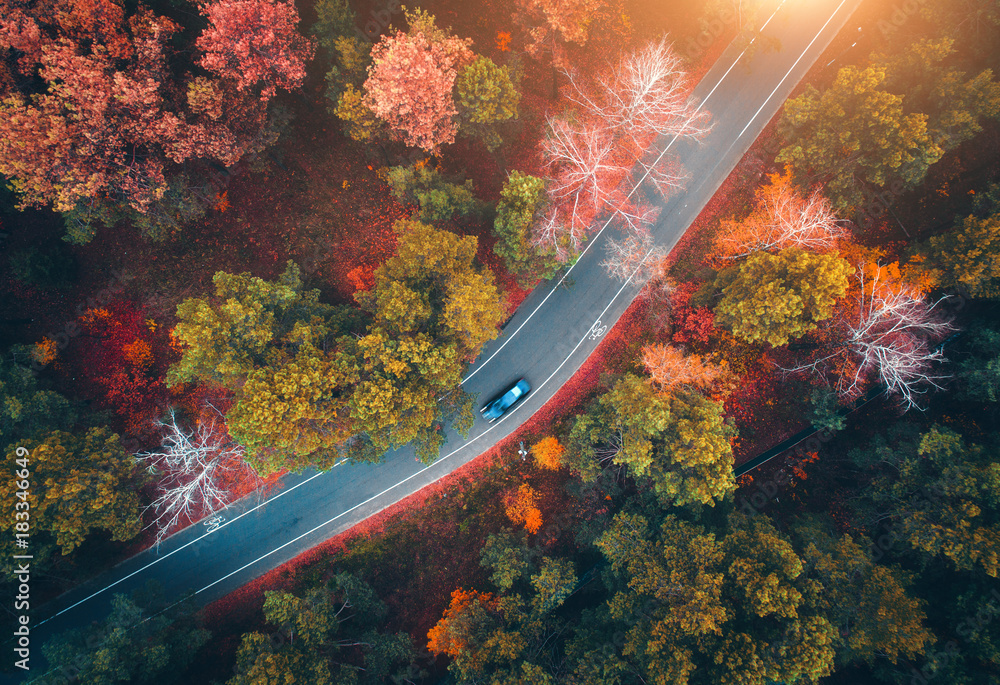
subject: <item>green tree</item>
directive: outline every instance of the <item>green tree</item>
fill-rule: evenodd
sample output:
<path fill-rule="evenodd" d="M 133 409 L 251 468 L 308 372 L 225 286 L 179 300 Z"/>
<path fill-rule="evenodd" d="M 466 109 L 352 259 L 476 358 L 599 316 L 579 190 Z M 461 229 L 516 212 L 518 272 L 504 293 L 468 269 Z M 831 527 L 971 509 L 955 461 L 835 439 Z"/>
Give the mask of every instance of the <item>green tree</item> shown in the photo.
<path fill-rule="evenodd" d="M 386 131 L 385 125 L 363 102 L 364 93 L 349 82 L 337 96 L 331 111 L 342 121 L 342 125 L 345 135 L 356 141 L 363 142 L 375 140 Z"/>
<path fill-rule="evenodd" d="M 927 242 L 916 247 L 915 252 L 918 258 L 918 268 L 932 272 L 935 281 L 940 287 L 957 289 L 977 298 L 992 299 L 1000 298 L 1000 228 L 1000 212 L 989 217 L 981 219 L 971 214 L 952 230 L 930 238 Z"/>
<path fill-rule="evenodd" d="M 276 363 L 285 347 L 295 348 L 305 339 L 316 340 L 331 332 L 323 319 L 333 315 L 334 310 L 331 306 L 319 303 L 319 290 L 304 291 L 298 266 L 289 260 L 285 271 L 276 282 L 269 282 L 248 273 L 234 274 L 219 272 L 214 275 L 215 298 L 188 298 L 177 307 L 178 324 L 173 331 L 173 337 L 185 346 L 182 358 L 168 370 L 167 381 L 170 386 L 193 381 L 212 383 L 233 389 L 239 388 L 254 368 Z"/>
<path fill-rule="evenodd" d="M 722 297 L 715 309 L 717 325 L 730 329 L 733 334 L 750 342 L 765 342 L 774 346 L 785 345 L 790 338 L 797 338 L 816 328 L 816 324 L 830 317 L 837 300 L 845 295 L 853 269 L 847 261 L 836 256 L 809 253 L 796 248 L 790 248 L 775 254 L 756 252 L 742 263 L 730 282 L 723 278 Z"/>
<path fill-rule="evenodd" d="M 873 60 L 886 66 L 886 89 L 905 97 L 904 104 L 907 111 L 924 113 L 928 116 L 927 129 L 935 143 L 946 153 L 983 131 L 981 121 L 986 118 L 996 119 L 1000 114 L 1000 84 L 994 81 L 992 70 L 987 69 L 968 79 L 965 73 L 944 64 L 948 57 L 955 52 L 953 38 L 944 37 L 939 39 L 921 39 L 910 44 L 891 57 L 880 55 Z"/>
<path fill-rule="evenodd" d="M 319 302 L 319 290 L 304 291 L 298 267 L 290 261 L 281 277 L 272 283 L 246 273 L 234 275 L 223 272 L 216 273 L 214 298 L 189 298 L 178 306 L 178 320 L 172 336 L 186 346 L 181 359 L 168 370 L 167 379 L 171 385 L 195 381 L 224 386 L 235 393 L 234 404 L 227 417 L 232 435 L 248 448 L 247 459 L 263 476 L 286 468 L 301 469 L 309 465 L 328 466 L 337 458 L 340 444 L 353 434 L 345 411 L 351 386 L 359 374 L 353 357 L 342 353 L 334 343 L 339 336 L 362 329 L 366 322 L 350 307 L 335 307 Z"/>
<path fill-rule="evenodd" d="M 980 569 L 995 579 L 1000 569 L 1000 502 L 996 495 L 1000 477 L 1000 465 L 995 440 L 985 445 L 967 443 L 961 435 L 947 428 L 934 427 L 920 436 L 913 427 L 902 424 L 892 427 L 886 438 L 878 437 L 866 447 L 852 451 L 851 457 L 859 465 L 878 469 L 872 482 L 859 499 L 857 506 L 863 518 L 869 521 L 891 521 L 898 526 L 899 536 L 914 551 L 930 558 L 940 556 L 961 570 Z"/>
<path fill-rule="evenodd" d="M 579 583 L 573 565 L 569 560 L 533 555 L 508 536 L 494 539 L 482 557 L 482 564 L 494 570 L 493 578 L 502 578 L 497 595 L 459 589 L 453 592 L 451 602 L 440 620 L 428 633 L 430 652 L 453 657 L 448 670 L 461 682 L 481 682 L 496 685 L 512 683 L 536 684 L 556 682 L 548 672 L 551 668 L 544 649 L 551 641 L 557 640 L 568 623 L 556 613 Z M 520 558 L 522 563 L 511 565 L 510 560 Z"/>
<path fill-rule="evenodd" d="M 320 50 L 327 55 L 332 55 L 337 49 L 336 44 L 339 39 L 354 33 L 356 18 L 348 0 L 318 0 L 315 5 L 317 20 L 311 28 L 311 33 L 316 39 Z"/>
<path fill-rule="evenodd" d="M 814 682 L 833 671 L 835 629 L 813 604 L 820 587 L 804 573 L 804 565 L 792 547 L 764 516 L 751 518 L 731 513 L 725 535 L 717 535 L 698 525 L 668 515 L 654 534 L 643 516 L 621 513 L 596 543 L 611 565 L 605 581 L 614 594 L 598 619 L 625 633 L 622 655 L 643 677 L 666 683 L 739 683 L 761 685 L 771 682 Z"/>
<path fill-rule="evenodd" d="M 963 345 L 970 356 L 958 363 L 958 370 L 955 375 L 958 386 L 957 398 L 971 401 L 995 403 L 1000 401 L 1000 340 L 1000 330 L 993 326 L 980 323 L 968 329 Z"/>
<path fill-rule="evenodd" d="M 723 420 L 721 404 L 689 390 L 669 395 L 656 391 L 648 380 L 629 374 L 617 382 L 613 388 L 592 404 L 589 411 L 575 420 L 567 442 L 566 463 L 586 480 L 595 480 L 603 464 L 610 463 L 626 467 L 630 476 L 638 479 L 649 478 L 661 503 L 670 506 L 689 506 L 712 505 L 734 490 L 731 447 L 729 441 L 733 431 Z"/>
<path fill-rule="evenodd" d="M 70 211 L 62 214 L 66 229 L 65 241 L 74 244 L 88 244 L 95 236 L 99 226 L 112 227 L 121 222 L 125 222 L 138 230 L 143 237 L 153 241 L 162 242 L 178 232 L 185 226 L 201 219 L 216 202 L 215 190 L 210 188 L 206 180 L 193 173 L 179 172 L 169 177 L 164 195 L 152 202 L 145 212 L 139 212 L 127 205 L 105 198 L 90 198 L 81 201 Z"/>
<path fill-rule="evenodd" d="M 558 272 L 561 266 L 553 253 L 543 253 L 530 243 L 530 229 L 543 212 L 546 201 L 544 180 L 518 171 L 512 171 L 504 184 L 494 223 L 494 233 L 498 237 L 493 250 L 503 258 L 506 268 L 517 277 L 519 285 L 526 287 L 533 285 L 537 280 L 551 278 Z"/>
<path fill-rule="evenodd" d="M 456 82 L 456 101 L 459 119 L 460 131 L 481 139 L 488 150 L 492 151 L 502 144 L 502 139 L 496 129 L 497 125 L 517 118 L 520 95 L 513 82 L 508 66 L 498 66 L 488 57 L 478 56 L 473 62 L 460 70 Z"/>
<path fill-rule="evenodd" d="M 183 672 L 211 636 L 194 616 L 195 608 L 190 601 L 167 604 L 163 599 L 161 590 L 152 582 L 143 590 L 137 591 L 130 597 L 120 594 L 113 595 L 111 613 L 106 619 L 87 628 L 72 630 L 57 636 L 43 646 L 42 650 L 52 670 L 63 667 L 81 682 L 96 685 L 110 685 L 125 683 L 157 685 L 163 683 L 190 682 Z"/>
<path fill-rule="evenodd" d="M 15 533 L 19 522 L 30 521 L 30 546 L 37 565 L 48 563 L 57 550 L 65 556 L 78 547 L 91 532 L 99 529 L 109 531 L 113 540 L 122 541 L 132 539 L 141 529 L 141 516 L 137 491 L 135 458 L 125 453 L 118 436 L 105 429 L 92 429 L 81 437 L 62 431 L 52 431 L 43 438 L 23 442 L 7 448 L 3 464 L 4 472 L 12 475 L 2 481 L 0 492 L 5 496 L 1 529 L 4 533 L 3 549 L 10 554 L 15 554 Z M 21 478 L 14 478 L 22 469 L 30 475 Z M 26 479 L 29 488 L 18 488 L 18 484 Z M 22 497 L 17 495 L 18 491 L 28 493 Z"/>
<path fill-rule="evenodd" d="M 291 685 L 295 683 L 334 683 L 338 685 L 357 685 L 381 683 L 402 677 L 413 658 L 411 639 L 406 633 L 387 634 L 379 630 L 386 616 L 386 608 L 366 584 L 347 574 L 334 575 L 324 586 L 311 588 L 301 597 L 284 591 L 266 591 L 263 608 L 264 618 L 277 629 L 271 635 L 255 632 L 244 635 L 237 653 L 236 674 L 227 685 Z"/>
<path fill-rule="evenodd" d="M 481 204 L 475 197 L 472 180 L 467 180 L 461 185 L 449 182 L 434 168 L 424 161 L 407 167 L 389 167 L 379 171 L 379 175 L 389 186 L 394 194 L 400 201 L 418 205 L 420 209 L 419 215 L 420 221 L 431 222 L 449 221 L 454 215 L 467 216 L 480 210 Z"/>
<path fill-rule="evenodd" d="M 841 407 L 839 396 L 834 390 L 824 385 L 818 385 L 811 390 L 809 399 L 811 407 L 809 418 L 810 424 L 819 430 L 836 432 L 844 429 L 846 425 L 846 418 L 840 413 Z"/>
<path fill-rule="evenodd" d="M 786 102 L 779 129 L 787 145 L 779 153 L 775 161 L 791 165 L 795 182 L 804 189 L 818 181 L 825 185 L 825 191 L 837 210 L 857 210 L 863 205 L 865 186 L 885 187 L 896 179 L 906 188 L 913 188 L 924 178 L 927 169 L 945 153 L 928 130 L 927 115 L 922 113 L 906 113 L 903 97 L 889 91 L 886 86 L 886 66 L 874 65 L 862 69 L 852 66 L 842 68 L 831 86 L 821 93 L 814 86 L 808 86 L 802 95 Z"/>
<path fill-rule="evenodd" d="M 68 400 L 59 393 L 42 388 L 29 365 L 32 361 L 30 348 L 23 346 L 13 346 L 0 360 L 0 453 L 6 454 L 8 447 L 29 439 L 36 438 L 53 429 L 69 429 L 76 420 L 76 412 Z"/>
<path fill-rule="evenodd" d="M 362 142 L 375 140 L 387 132 L 386 127 L 364 103 L 362 85 L 366 78 L 368 68 L 371 64 L 371 44 L 356 35 L 356 16 L 347 0 L 321 0 L 316 4 L 317 20 L 311 30 L 318 43 L 321 57 L 330 65 L 325 77 L 326 86 L 325 95 L 328 111 L 340 119 L 344 134 L 354 140 Z"/>
<path fill-rule="evenodd" d="M 894 665 L 902 657 L 911 660 L 924 652 L 934 639 L 934 635 L 924 624 L 926 617 L 922 602 L 908 593 L 913 578 L 898 567 L 876 564 L 871 553 L 874 544 L 864 537 L 854 540 L 850 535 L 834 536 L 830 519 L 813 516 L 797 520 L 794 526 L 795 537 L 800 541 L 802 558 L 809 570 L 810 576 L 821 583 L 822 591 L 817 598 L 817 605 L 837 630 L 834 643 L 839 663 L 873 663 L 878 659 L 885 659 Z"/>

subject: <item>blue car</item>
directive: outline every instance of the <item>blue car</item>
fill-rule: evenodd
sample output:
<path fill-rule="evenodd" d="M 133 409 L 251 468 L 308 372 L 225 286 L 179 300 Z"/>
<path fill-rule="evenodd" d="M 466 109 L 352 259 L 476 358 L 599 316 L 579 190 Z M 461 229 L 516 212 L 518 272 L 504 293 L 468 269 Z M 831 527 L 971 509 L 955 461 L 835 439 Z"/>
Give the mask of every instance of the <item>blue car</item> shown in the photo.
<path fill-rule="evenodd" d="M 504 414 L 504 412 L 526 395 L 530 390 L 530 386 L 527 381 L 522 378 L 502 395 L 489 403 L 480 410 L 482 415 L 491 423 Z"/>

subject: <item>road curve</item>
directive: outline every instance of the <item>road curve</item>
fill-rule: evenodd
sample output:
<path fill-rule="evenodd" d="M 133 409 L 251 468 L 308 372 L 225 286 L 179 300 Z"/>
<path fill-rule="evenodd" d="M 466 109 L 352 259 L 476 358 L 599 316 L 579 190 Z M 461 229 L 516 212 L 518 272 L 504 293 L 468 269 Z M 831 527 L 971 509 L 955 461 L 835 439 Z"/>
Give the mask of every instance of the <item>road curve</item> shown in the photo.
<path fill-rule="evenodd" d="M 477 418 L 467 441 L 452 433 L 437 462 L 427 467 L 415 460 L 412 449 L 398 449 L 377 465 L 339 465 L 326 472 L 309 471 L 284 478 L 282 487 L 262 502 L 252 494 L 218 513 L 225 520 L 213 530 L 198 523 L 167 539 L 158 550 L 146 550 L 34 612 L 30 674 L 2 674 L 3 681 L 49 682 L 39 648 L 51 634 L 102 619 L 108 613 L 113 592 L 128 593 L 155 577 L 170 598 L 194 590 L 199 603 L 211 602 L 450 473 L 516 430 L 569 380 L 639 292 L 634 285 L 610 279 L 600 266 L 609 229 L 596 236 L 563 282 L 537 287 L 508 322 L 500 338 L 487 345 L 462 382 L 465 389 L 485 400 L 524 376 L 533 386 L 530 395 L 492 425 Z M 689 178 L 685 189 L 664 203 L 653 233 L 657 245 L 673 247 L 792 91 L 860 4 L 860 0 L 782 0 L 762 30 L 764 35 L 777 37 L 780 50 L 747 58 L 736 45 L 729 47 L 696 87 L 694 96 L 712 115 L 713 130 L 701 143 L 664 141 L 681 163 Z"/>

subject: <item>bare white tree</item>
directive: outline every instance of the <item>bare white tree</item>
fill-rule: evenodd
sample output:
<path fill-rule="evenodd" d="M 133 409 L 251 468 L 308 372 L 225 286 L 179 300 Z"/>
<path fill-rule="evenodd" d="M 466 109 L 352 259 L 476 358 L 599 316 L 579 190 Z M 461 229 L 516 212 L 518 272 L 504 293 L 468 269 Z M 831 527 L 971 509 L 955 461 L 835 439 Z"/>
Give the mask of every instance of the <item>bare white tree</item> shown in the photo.
<path fill-rule="evenodd" d="M 724 221 L 717 244 L 719 253 L 729 260 L 740 259 L 758 251 L 778 250 L 795 247 L 813 251 L 822 251 L 834 248 L 839 240 L 848 235 L 843 223 L 834 214 L 831 206 L 818 189 L 807 197 L 801 196 L 786 180 L 772 178 L 771 184 L 762 188 L 757 205 L 751 215 L 739 222 Z"/>
<path fill-rule="evenodd" d="M 931 388 L 941 388 L 940 382 L 948 377 L 933 372 L 933 365 L 943 358 L 942 351 L 932 348 L 932 341 L 940 338 L 955 329 L 934 311 L 942 300 L 929 304 L 918 291 L 900 283 L 887 283 L 881 268 L 867 269 L 862 267 L 857 270 L 858 286 L 852 309 L 843 317 L 834 317 L 836 330 L 832 335 L 840 340 L 830 352 L 785 371 L 794 372 L 810 372 L 823 376 L 834 367 L 839 373 L 836 385 L 837 392 L 844 397 L 857 396 L 870 378 L 875 377 L 885 385 L 888 393 L 897 396 L 906 409 L 919 408 L 919 399 Z"/>
<path fill-rule="evenodd" d="M 651 234 L 646 229 L 630 233 L 621 241 L 609 239 L 606 248 L 606 257 L 602 265 L 612 277 L 622 281 L 629 280 L 638 285 L 645 286 L 655 280 L 662 279 L 665 275 L 663 265 L 668 253 L 666 249 L 654 244 Z"/>
<path fill-rule="evenodd" d="M 222 480 L 236 471 L 241 478 L 250 478 L 257 486 L 263 482 L 243 460 L 244 448 L 231 439 L 223 426 L 221 414 L 200 422 L 195 430 L 184 430 L 178 423 L 175 412 L 171 408 L 168 421 L 157 420 L 156 424 L 164 431 L 160 451 L 136 453 L 136 458 L 146 463 L 148 472 L 164 476 L 159 485 L 160 495 L 146 508 L 155 511 L 151 524 L 157 527 L 156 545 L 160 543 L 181 520 L 193 520 L 216 511 L 229 503 L 230 494 Z"/>
<path fill-rule="evenodd" d="M 648 145 L 650 136 L 677 136 L 683 138 L 701 138 L 709 132 L 708 114 L 696 107 L 690 97 L 687 77 L 682 60 L 664 37 L 659 43 L 651 42 L 642 49 L 625 56 L 607 77 L 599 78 L 593 86 L 584 83 L 575 72 L 564 72 L 570 83 L 568 98 L 591 116 L 592 120 L 607 130 L 626 134 L 644 151 Z"/>
<path fill-rule="evenodd" d="M 573 72 L 565 72 L 570 84 L 568 96 L 576 111 L 548 119 L 548 134 L 542 149 L 549 173 L 547 189 L 551 210 L 533 232 L 533 244 L 543 249 L 554 249 L 561 259 L 578 248 L 603 217 L 619 221 L 628 230 L 636 231 L 650 224 L 654 213 L 633 197 L 639 185 L 646 180 L 665 196 L 685 180 L 655 141 L 662 136 L 698 139 L 709 132 L 708 115 L 691 101 L 681 60 L 664 39 L 626 57 L 606 77 L 590 84 Z"/>

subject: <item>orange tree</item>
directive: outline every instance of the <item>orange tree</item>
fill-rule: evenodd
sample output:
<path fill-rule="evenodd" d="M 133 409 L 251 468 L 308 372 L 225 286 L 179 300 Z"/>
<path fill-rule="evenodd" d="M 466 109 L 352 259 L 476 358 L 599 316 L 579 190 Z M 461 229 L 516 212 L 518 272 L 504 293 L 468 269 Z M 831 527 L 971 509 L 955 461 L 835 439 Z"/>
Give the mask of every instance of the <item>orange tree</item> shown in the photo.
<path fill-rule="evenodd" d="M 551 470 L 556 470 L 560 468 L 562 464 L 562 459 L 565 449 L 556 437 L 552 436 L 547 436 L 531 447 L 531 452 L 540 468 Z"/>

